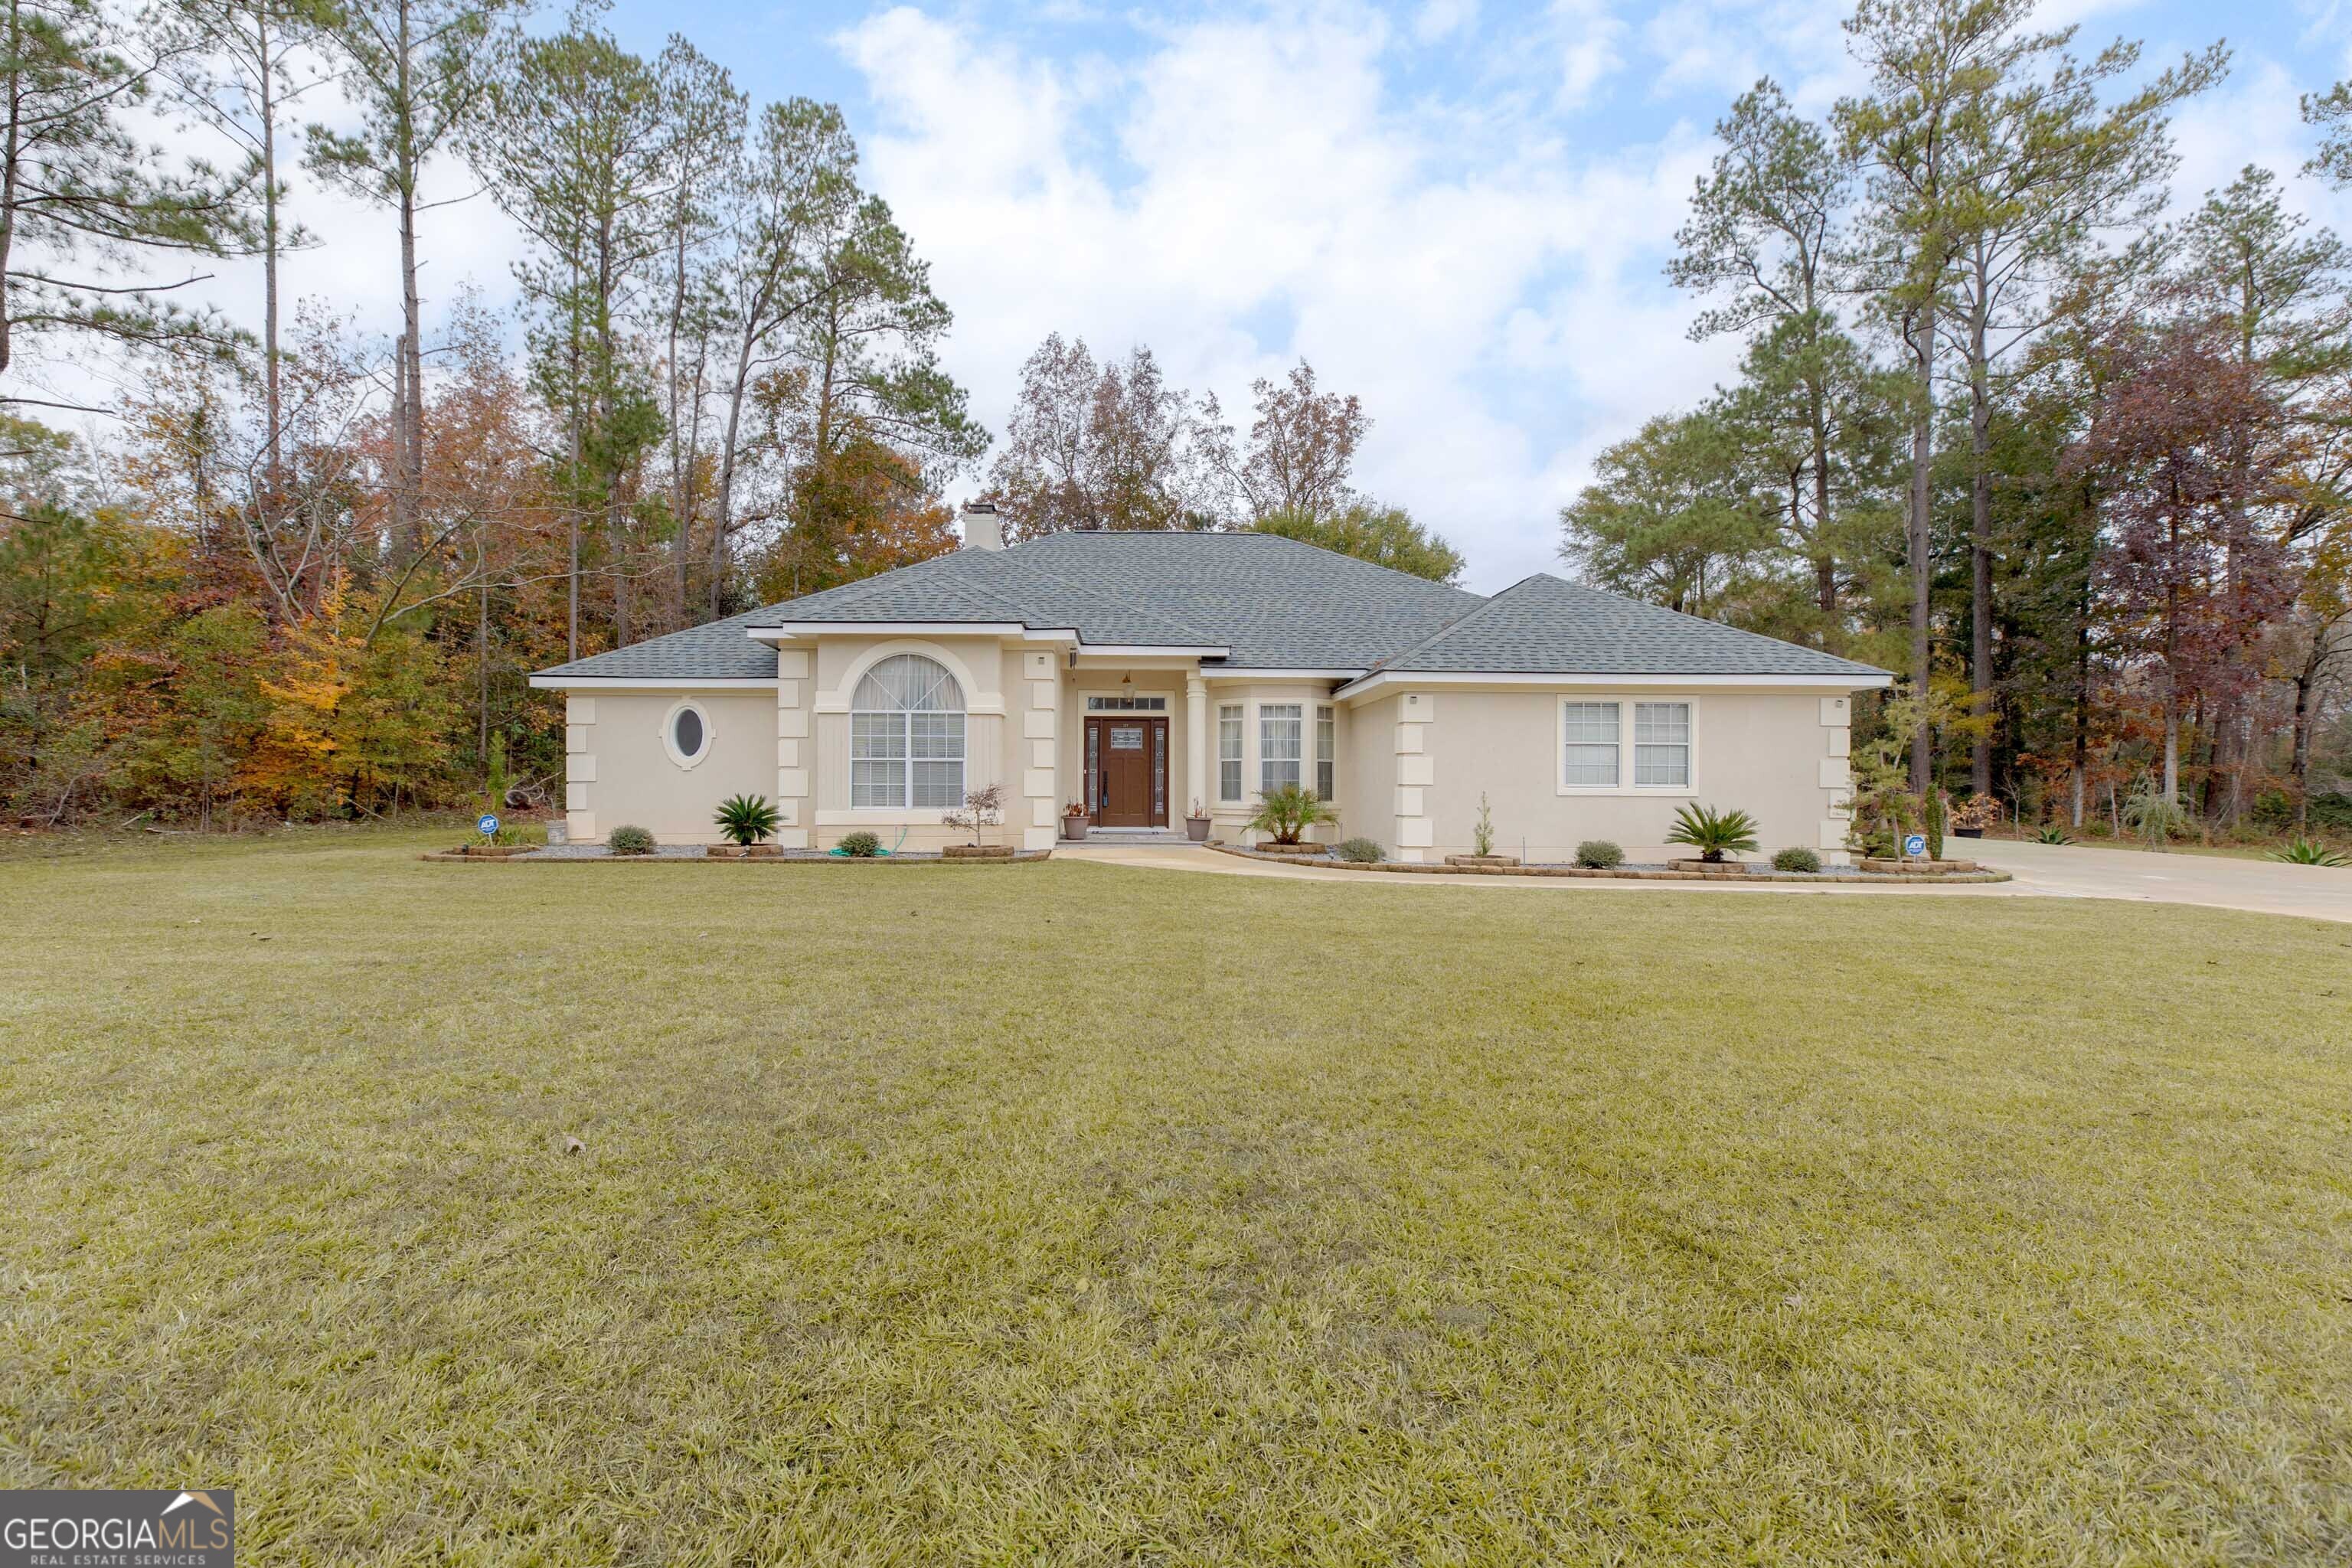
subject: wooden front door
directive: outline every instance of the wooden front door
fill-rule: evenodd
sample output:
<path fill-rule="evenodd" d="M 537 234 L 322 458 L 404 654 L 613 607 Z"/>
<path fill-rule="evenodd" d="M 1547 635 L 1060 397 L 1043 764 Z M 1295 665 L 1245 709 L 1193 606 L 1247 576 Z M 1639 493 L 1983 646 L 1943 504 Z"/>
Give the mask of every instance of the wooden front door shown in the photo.
<path fill-rule="evenodd" d="M 1087 717 L 1086 731 L 1086 765 L 1094 824 L 1106 827 L 1148 827 L 1167 826 L 1168 721 L 1164 718 L 1125 714 Z"/>

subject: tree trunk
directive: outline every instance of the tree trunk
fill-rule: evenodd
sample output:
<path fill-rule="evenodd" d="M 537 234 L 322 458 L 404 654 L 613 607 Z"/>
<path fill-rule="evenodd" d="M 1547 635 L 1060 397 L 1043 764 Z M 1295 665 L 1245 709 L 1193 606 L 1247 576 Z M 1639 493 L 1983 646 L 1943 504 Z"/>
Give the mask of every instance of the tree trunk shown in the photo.
<path fill-rule="evenodd" d="M 394 156 L 398 192 L 404 333 L 395 381 L 404 388 L 405 428 L 399 433 L 398 477 L 394 486 L 394 520 L 409 558 L 423 552 L 425 542 L 421 510 L 422 438 L 421 356 L 421 311 L 416 282 L 415 189 L 422 163 L 415 148 L 413 123 L 411 7 L 404 1 L 399 9 L 397 88 L 401 106 Z"/>
<path fill-rule="evenodd" d="M 2312 694 L 2319 661 L 2314 658 L 2297 672 L 2294 682 L 2295 696 L 2294 710 L 2290 773 L 2295 784 L 2295 826 L 2298 836 L 2306 829 L 2308 809 Z"/>
<path fill-rule="evenodd" d="M 261 151 L 264 178 L 265 401 L 268 515 L 274 519 L 278 500 L 283 489 L 282 423 L 279 354 L 279 205 L 275 175 L 275 121 L 274 82 L 266 5 L 256 10 Z"/>
<path fill-rule="evenodd" d="M 1914 793 L 1924 798 L 1931 784 L 1933 738 L 1929 712 L 1931 677 L 1930 595 L 1931 592 L 1930 520 L 1936 330 L 1936 308 L 1932 300 L 1921 308 L 1914 323 L 1913 351 L 1917 371 L 1919 405 L 1915 412 L 1912 442 L 1912 468 L 1906 533 L 1911 601 L 1911 673 L 1918 719 L 1911 741 L 1910 777 Z"/>
<path fill-rule="evenodd" d="M 740 417 L 747 389 L 753 342 L 751 333 L 755 323 L 743 322 L 745 335 L 739 350 L 737 367 L 729 394 L 729 405 L 717 487 L 716 510 L 709 552 L 709 605 L 711 619 L 718 619 L 721 612 L 723 589 L 727 575 L 730 538 L 732 522 L 731 506 L 740 440 Z"/>
<path fill-rule="evenodd" d="M 1983 279 L 1979 274 L 1977 306 L 1970 321 L 1971 593 L 1970 715 L 1980 722 L 1971 740 L 1971 788 L 1978 795 L 1990 795 L 1992 784 L 1992 742 L 1989 718 L 1994 686 L 1992 628 L 1991 477 L 1990 464 L 1990 394 Z"/>
<path fill-rule="evenodd" d="M 13 305 L 8 289 L 24 152 L 22 74 L 11 72 L 8 79 L 7 110 L 4 148 L 0 148 L 0 374 L 11 366 Z M 10 59 L 24 58 L 23 26 L 19 0 L 8 0 L 7 49 Z"/>

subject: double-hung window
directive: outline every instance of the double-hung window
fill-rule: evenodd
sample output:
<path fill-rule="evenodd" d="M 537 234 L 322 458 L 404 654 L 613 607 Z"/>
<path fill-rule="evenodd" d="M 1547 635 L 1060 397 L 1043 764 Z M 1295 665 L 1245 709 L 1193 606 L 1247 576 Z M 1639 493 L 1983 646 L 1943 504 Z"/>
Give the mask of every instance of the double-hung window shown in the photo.
<path fill-rule="evenodd" d="M 879 661 L 862 679 L 853 698 L 851 715 L 851 805 L 854 809 L 951 809 L 964 804 L 965 712 L 963 693 L 954 677 L 934 660 L 904 653 Z"/>
<path fill-rule="evenodd" d="M 1639 787 L 1687 787 L 1691 774 L 1691 705 L 1686 702 L 1639 702 L 1634 705 L 1634 784 Z"/>
<path fill-rule="evenodd" d="M 1562 723 L 1563 743 L 1562 786 L 1570 789 L 1615 789 L 1621 784 L 1621 705 L 1614 701 L 1570 700 L 1563 704 Z"/>
<path fill-rule="evenodd" d="M 1319 704 L 1316 709 L 1315 794 L 1328 803 L 1336 797 L 1336 716 L 1334 707 Z"/>
<path fill-rule="evenodd" d="M 1244 710 L 1241 704 L 1220 706 L 1218 712 L 1219 800 L 1237 803 L 1243 799 L 1244 768 Z"/>
<path fill-rule="evenodd" d="M 1260 727 L 1261 794 L 1271 794 L 1281 788 L 1299 786 L 1301 780 L 1303 705 L 1294 704 L 1261 704 L 1258 710 Z"/>

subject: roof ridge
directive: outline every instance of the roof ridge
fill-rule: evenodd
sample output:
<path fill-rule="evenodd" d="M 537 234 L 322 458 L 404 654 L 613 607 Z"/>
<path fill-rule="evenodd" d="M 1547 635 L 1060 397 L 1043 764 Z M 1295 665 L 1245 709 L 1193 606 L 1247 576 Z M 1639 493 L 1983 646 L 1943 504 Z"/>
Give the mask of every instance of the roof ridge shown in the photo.
<path fill-rule="evenodd" d="M 1199 638 L 1202 646 L 1225 646 L 1228 641 L 1155 607 L 1096 585 L 1075 581 L 1044 566 L 1030 564 L 1026 568 L 1076 594 L 1096 596 L 1115 604 L 1130 612 L 1167 626 L 1188 636 Z M 1024 542 L 1034 544 L 1042 541 Z"/>
<path fill-rule="evenodd" d="M 1394 667 L 1406 657 L 1419 653 L 1441 642 L 1458 629 L 1464 628 L 1530 582 L 1548 574 L 1537 573 L 1517 582 L 1491 595 L 1486 596 L 1459 615 L 1446 620 L 1426 637 L 1376 662 L 1368 673 Z"/>

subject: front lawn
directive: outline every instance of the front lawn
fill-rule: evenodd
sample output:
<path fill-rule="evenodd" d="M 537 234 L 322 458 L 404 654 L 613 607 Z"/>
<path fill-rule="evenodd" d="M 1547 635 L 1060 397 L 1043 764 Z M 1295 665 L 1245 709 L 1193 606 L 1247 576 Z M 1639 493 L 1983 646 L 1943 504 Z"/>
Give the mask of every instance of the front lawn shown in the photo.
<path fill-rule="evenodd" d="M 245 1563 L 2341 1563 L 2352 1550 L 2352 928 L 2174 907 L 2047 900 L 1446 889 L 1185 875 L 1097 866 L 805 868 L 421 865 L 411 857 L 448 833 L 163 843 L 0 858 L 1 1486 L 236 1486 Z"/>

